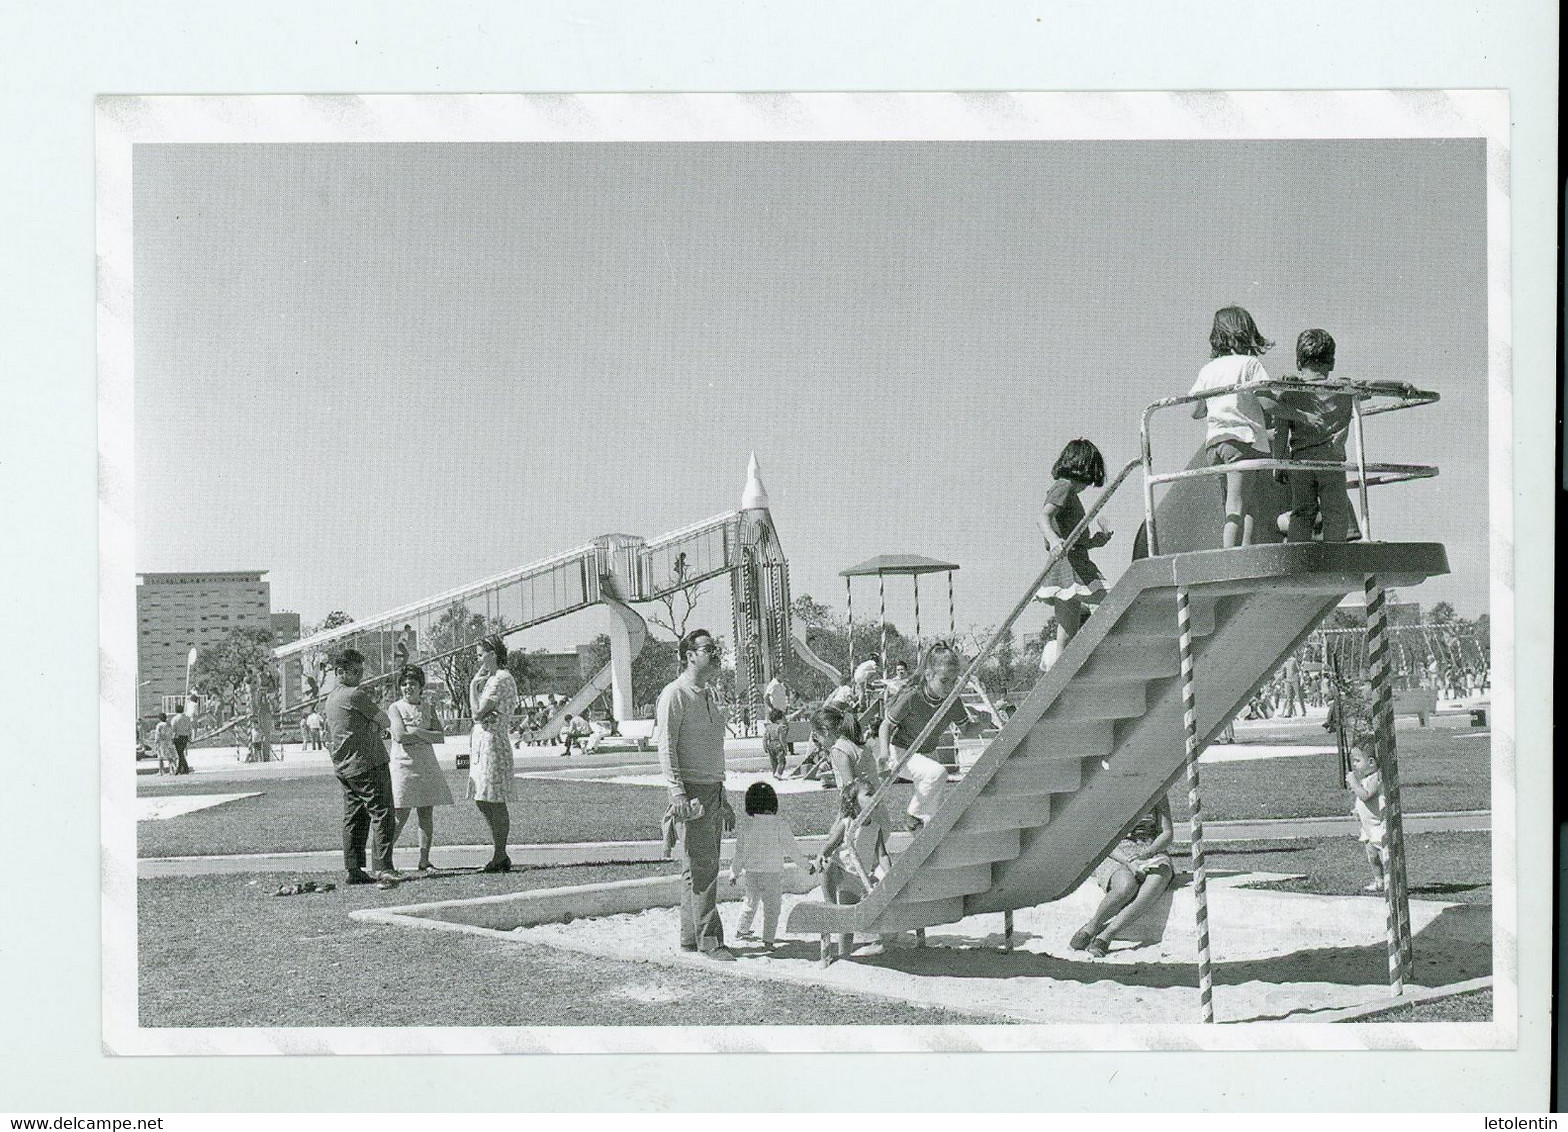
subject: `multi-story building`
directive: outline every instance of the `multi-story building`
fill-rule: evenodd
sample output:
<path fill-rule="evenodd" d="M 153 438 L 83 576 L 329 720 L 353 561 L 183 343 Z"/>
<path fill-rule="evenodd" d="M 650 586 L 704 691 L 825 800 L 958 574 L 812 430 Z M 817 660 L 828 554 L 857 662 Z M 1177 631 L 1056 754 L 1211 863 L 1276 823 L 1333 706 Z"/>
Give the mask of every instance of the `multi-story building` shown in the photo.
<path fill-rule="evenodd" d="M 137 589 L 138 647 L 138 715 L 145 716 L 161 710 L 164 697 L 184 698 L 189 650 L 212 644 L 236 627 L 273 629 L 269 584 L 264 578 L 267 571 L 213 572 L 141 573 Z"/>
<path fill-rule="evenodd" d="M 303 683 L 303 671 L 302 658 L 297 655 L 289 658 L 282 666 L 282 689 L 283 703 L 290 705 L 298 703 L 301 699 Z M 280 611 L 271 613 L 270 620 L 273 633 L 273 645 L 280 645 L 298 640 L 301 635 L 301 617 L 297 612 Z"/>

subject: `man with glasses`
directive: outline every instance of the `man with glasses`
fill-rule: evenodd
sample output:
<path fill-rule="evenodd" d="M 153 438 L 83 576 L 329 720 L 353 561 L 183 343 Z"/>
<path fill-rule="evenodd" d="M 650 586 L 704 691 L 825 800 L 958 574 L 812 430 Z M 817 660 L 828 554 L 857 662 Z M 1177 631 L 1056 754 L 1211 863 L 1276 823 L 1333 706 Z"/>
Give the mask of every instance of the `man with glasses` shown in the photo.
<path fill-rule="evenodd" d="M 660 762 L 669 794 L 669 816 L 678 826 L 683 865 L 680 916 L 680 947 L 722 962 L 735 961 L 724 943 L 723 929 L 717 908 L 722 834 L 735 820 L 724 793 L 726 720 L 714 694 L 721 671 L 721 650 L 707 629 L 694 629 L 678 645 L 684 671 L 661 691 L 656 714 Z"/>

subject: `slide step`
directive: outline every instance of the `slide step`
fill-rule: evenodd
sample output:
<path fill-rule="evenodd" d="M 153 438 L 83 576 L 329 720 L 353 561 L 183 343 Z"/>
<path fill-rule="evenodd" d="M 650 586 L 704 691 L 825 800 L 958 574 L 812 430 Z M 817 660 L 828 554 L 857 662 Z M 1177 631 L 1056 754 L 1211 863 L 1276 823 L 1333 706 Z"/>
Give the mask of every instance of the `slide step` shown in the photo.
<path fill-rule="evenodd" d="M 1075 677 L 1091 684 L 1138 680 L 1146 681 L 1174 676 L 1180 672 L 1180 654 L 1173 621 L 1166 638 L 1130 636 L 1123 637 L 1113 633 L 1101 641 Z"/>
<path fill-rule="evenodd" d="M 1145 594 L 1116 622 L 1112 633 L 1117 636 L 1135 636 L 1169 638 L 1176 632 L 1177 621 L 1174 589 Z M 1190 621 L 1194 637 L 1211 635 L 1215 630 L 1215 603 L 1211 600 L 1202 600 L 1195 594 L 1189 602 Z"/>
<path fill-rule="evenodd" d="M 936 900 L 955 896 L 960 897 L 988 891 L 992 885 L 992 870 L 990 864 L 978 864 L 950 869 L 924 869 L 900 891 L 899 900 L 920 901 Z"/>
<path fill-rule="evenodd" d="M 1114 738 L 1114 722 L 1109 719 L 1056 719 L 1047 717 L 1037 722 L 1019 742 L 1011 757 L 1020 758 L 1055 760 L 1076 763 L 1084 757 L 1106 758 L 1113 750 Z"/>
<path fill-rule="evenodd" d="M 923 867 L 931 869 L 949 869 L 1013 859 L 1020 853 L 1020 831 L 1016 828 L 979 832 L 948 832 L 929 856 Z"/>
<path fill-rule="evenodd" d="M 989 783 L 986 789 L 968 806 L 953 827 L 953 833 L 977 833 L 1039 827 L 1048 824 L 1050 818 L 1051 798 L 1050 793 L 993 793 Z"/>
<path fill-rule="evenodd" d="M 1013 756 L 1005 762 L 986 785 L 985 794 L 1020 794 L 1029 795 L 1070 793 L 1079 789 L 1082 779 L 1082 757 L 1069 759 Z"/>
<path fill-rule="evenodd" d="M 1056 720 L 1117 720 L 1141 717 L 1147 711 L 1147 686 L 1143 682 L 1119 684 L 1085 684 L 1075 679 L 1056 698 L 1047 711 L 1047 717 Z"/>
<path fill-rule="evenodd" d="M 907 903 L 896 897 L 883 914 L 868 928 L 868 932 L 888 932 L 910 930 L 931 926 L 956 922 L 964 917 L 964 897 L 955 896 Z"/>

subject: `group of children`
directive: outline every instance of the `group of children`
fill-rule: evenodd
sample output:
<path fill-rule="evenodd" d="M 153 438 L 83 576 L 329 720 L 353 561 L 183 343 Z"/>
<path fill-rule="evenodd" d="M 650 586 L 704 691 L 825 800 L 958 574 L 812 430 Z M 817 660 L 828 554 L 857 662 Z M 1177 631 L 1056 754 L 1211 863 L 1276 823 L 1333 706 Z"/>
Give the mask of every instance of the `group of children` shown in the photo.
<path fill-rule="evenodd" d="M 1297 339 L 1296 362 L 1299 373 L 1282 379 L 1301 388 L 1253 387 L 1270 379 L 1259 358 L 1274 345 L 1260 333 L 1249 311 L 1230 305 L 1215 313 L 1210 335 L 1211 360 L 1203 366 L 1188 396 L 1195 397 L 1192 416 L 1206 421 L 1205 460 L 1210 467 L 1224 467 L 1251 460 L 1284 459 L 1344 465 L 1346 440 L 1353 417 L 1353 396 L 1333 389 L 1312 388 L 1328 382 L 1336 364 L 1334 338 L 1321 328 L 1303 331 Z M 1049 607 L 1055 623 L 1055 637 L 1042 650 L 1040 667 L 1047 672 L 1105 593 L 1104 577 L 1089 556 L 1089 550 L 1106 544 L 1113 534 L 1101 523 L 1062 552 L 1046 574 L 1036 597 Z M 1342 466 L 1277 471 L 1274 478 L 1289 485 L 1290 509 L 1278 520 L 1288 542 L 1349 541 L 1360 537 Z M 1052 479 L 1039 522 L 1048 554 L 1058 550 L 1086 515 L 1080 496 L 1084 488 L 1105 486 L 1105 464 L 1095 444 L 1081 438 L 1068 442 L 1052 466 Z M 1250 545 L 1261 472 L 1232 471 L 1223 475 L 1223 547 Z"/>

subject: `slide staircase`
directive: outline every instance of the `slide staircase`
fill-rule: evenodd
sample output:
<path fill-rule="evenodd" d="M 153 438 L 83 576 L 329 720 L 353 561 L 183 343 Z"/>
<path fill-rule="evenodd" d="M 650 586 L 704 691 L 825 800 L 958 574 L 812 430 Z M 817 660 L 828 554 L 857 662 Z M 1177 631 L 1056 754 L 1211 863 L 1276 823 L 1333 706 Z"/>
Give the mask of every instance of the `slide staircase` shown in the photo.
<path fill-rule="evenodd" d="M 1177 586 L 1188 588 L 1195 662 L 1198 735 L 1205 744 L 1348 592 L 1361 591 L 1369 574 L 1386 585 L 1411 585 L 1448 570 L 1442 545 L 1420 543 L 1308 544 L 1254 546 L 1157 556 L 1134 562 L 980 757 L 860 904 L 838 906 L 810 900 L 794 906 L 788 930 L 807 933 L 882 933 L 951 923 L 977 913 L 1023 908 L 1059 899 L 1073 892 L 1183 769 L 1185 761 L 1176 602 Z"/>

